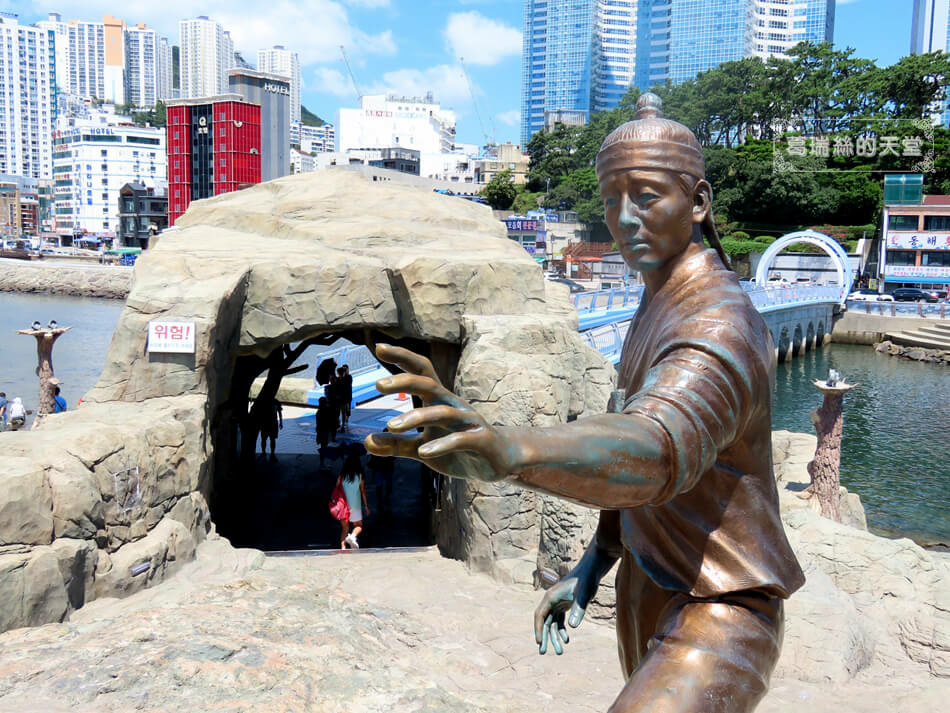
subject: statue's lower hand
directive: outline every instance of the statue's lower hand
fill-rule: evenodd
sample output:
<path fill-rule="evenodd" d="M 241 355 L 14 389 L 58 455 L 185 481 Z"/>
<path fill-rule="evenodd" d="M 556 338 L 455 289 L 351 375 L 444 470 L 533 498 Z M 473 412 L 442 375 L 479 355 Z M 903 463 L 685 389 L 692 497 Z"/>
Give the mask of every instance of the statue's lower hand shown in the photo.
<path fill-rule="evenodd" d="M 557 655 L 561 655 L 563 651 L 562 642 L 567 645 L 569 637 L 565 624 L 565 617 L 572 628 L 577 628 L 583 620 L 587 607 L 596 592 L 598 583 L 576 569 L 547 590 L 535 612 L 534 621 L 535 638 L 539 648 L 539 655 L 545 655 L 549 640 Z"/>
<path fill-rule="evenodd" d="M 381 394 L 408 393 L 420 397 L 424 405 L 387 422 L 388 433 L 373 433 L 365 439 L 366 450 L 375 455 L 413 458 L 446 475 L 489 481 L 501 480 L 512 471 L 515 444 L 508 442 L 469 405 L 442 385 L 430 361 L 425 357 L 400 347 L 380 343 L 376 350 L 377 359 L 400 366 L 406 372 L 377 381 L 377 389 Z M 406 434 L 420 428 L 422 433 Z"/>

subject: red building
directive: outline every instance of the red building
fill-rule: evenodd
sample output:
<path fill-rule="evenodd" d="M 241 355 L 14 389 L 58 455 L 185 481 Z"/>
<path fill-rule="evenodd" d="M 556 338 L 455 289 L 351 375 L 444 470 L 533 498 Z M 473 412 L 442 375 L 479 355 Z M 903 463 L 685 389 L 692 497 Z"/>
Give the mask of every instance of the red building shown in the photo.
<path fill-rule="evenodd" d="M 191 201 L 234 191 L 261 182 L 261 118 L 259 105 L 245 101 L 240 95 L 227 94 L 208 98 L 171 101 L 167 108 L 168 186 L 168 217 L 170 226 L 186 211 Z"/>

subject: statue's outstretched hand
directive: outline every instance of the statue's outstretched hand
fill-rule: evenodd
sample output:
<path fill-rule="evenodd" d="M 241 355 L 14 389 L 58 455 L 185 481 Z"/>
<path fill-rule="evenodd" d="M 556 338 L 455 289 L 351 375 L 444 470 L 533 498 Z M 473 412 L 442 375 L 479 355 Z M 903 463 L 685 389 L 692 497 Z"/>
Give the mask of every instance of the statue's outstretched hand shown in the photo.
<path fill-rule="evenodd" d="M 549 640 L 557 656 L 564 652 L 562 645 L 569 643 L 569 635 L 565 625 L 565 620 L 573 628 L 577 628 L 583 620 L 587 607 L 597 591 L 599 580 L 581 567 L 576 569 L 547 590 L 535 612 L 534 621 L 535 638 L 539 648 L 539 654 L 544 655 L 547 651 Z"/>
<path fill-rule="evenodd" d="M 406 372 L 377 381 L 376 387 L 380 394 L 407 393 L 420 397 L 424 405 L 387 422 L 388 433 L 373 433 L 365 439 L 366 450 L 375 455 L 413 458 L 446 475 L 489 481 L 501 480 L 512 471 L 516 444 L 509 442 L 467 403 L 442 385 L 429 359 L 400 347 L 380 343 L 376 349 L 377 359 L 400 367 Z"/>

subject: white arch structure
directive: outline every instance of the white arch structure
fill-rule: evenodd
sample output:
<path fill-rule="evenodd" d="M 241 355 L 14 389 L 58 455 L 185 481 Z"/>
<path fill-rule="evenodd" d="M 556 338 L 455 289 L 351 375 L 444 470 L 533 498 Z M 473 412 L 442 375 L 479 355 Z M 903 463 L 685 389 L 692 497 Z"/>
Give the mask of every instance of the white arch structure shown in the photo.
<path fill-rule="evenodd" d="M 831 257 L 838 275 L 838 283 L 841 289 L 840 299 L 844 301 L 851 290 L 853 280 L 847 254 L 839 243 L 825 234 L 810 230 L 805 230 L 786 234 L 769 245 L 759 262 L 756 273 L 756 284 L 761 287 L 767 286 L 769 272 L 778 254 L 789 245 L 800 243 L 807 243 L 820 248 Z"/>

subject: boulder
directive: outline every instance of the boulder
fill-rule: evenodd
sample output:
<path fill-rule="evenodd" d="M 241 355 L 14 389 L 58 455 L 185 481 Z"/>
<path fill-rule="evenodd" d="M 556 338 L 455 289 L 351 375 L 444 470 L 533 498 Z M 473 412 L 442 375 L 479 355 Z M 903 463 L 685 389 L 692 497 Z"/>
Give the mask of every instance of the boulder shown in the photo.
<path fill-rule="evenodd" d="M 52 497 L 44 468 L 28 453 L 14 455 L 12 450 L 2 459 L 0 473 L 0 545 L 18 544 L 39 545 L 49 544 L 53 536 L 54 525 Z M 18 444 L 26 444 L 29 432 L 16 432 L 4 435 L 4 446 L 14 441 Z"/>

